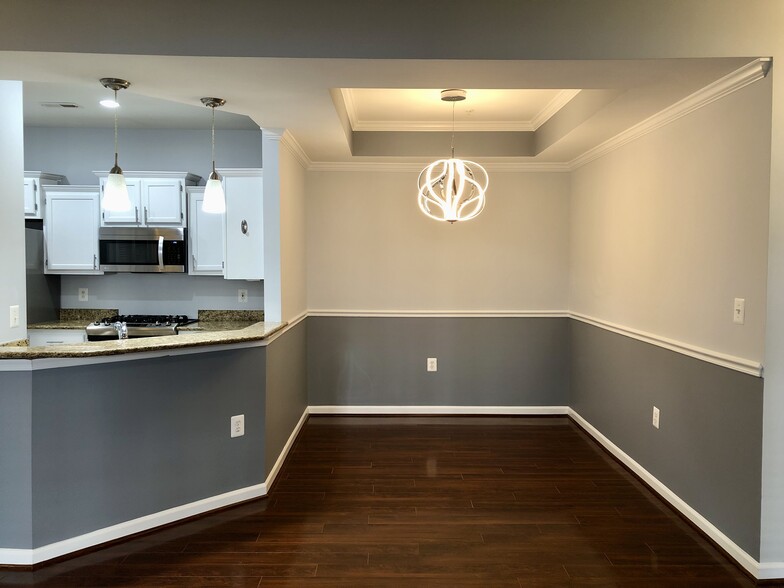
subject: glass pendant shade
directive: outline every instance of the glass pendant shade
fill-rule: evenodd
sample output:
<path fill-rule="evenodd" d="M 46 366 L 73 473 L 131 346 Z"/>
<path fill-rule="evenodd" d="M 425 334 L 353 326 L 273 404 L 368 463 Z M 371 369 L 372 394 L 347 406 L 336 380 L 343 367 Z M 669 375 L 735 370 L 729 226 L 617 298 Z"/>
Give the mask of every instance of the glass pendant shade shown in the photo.
<path fill-rule="evenodd" d="M 108 176 L 104 189 L 102 204 L 104 210 L 119 212 L 126 211 L 131 208 L 131 203 L 128 192 L 127 185 L 122 170 L 118 167 L 114 167 Z"/>
<path fill-rule="evenodd" d="M 215 213 L 217 214 L 224 213 L 226 209 L 225 195 L 220 177 L 214 170 L 210 175 L 205 187 L 204 196 L 202 206 L 202 210 L 207 213 Z"/>
<path fill-rule="evenodd" d="M 454 158 L 438 160 L 432 163 L 420 173 L 418 181 L 419 188 L 418 201 L 421 211 L 432 219 L 451 223 L 473 219 L 481 213 L 485 205 L 485 194 L 488 184 L 488 174 L 482 166 L 474 162 Z"/>

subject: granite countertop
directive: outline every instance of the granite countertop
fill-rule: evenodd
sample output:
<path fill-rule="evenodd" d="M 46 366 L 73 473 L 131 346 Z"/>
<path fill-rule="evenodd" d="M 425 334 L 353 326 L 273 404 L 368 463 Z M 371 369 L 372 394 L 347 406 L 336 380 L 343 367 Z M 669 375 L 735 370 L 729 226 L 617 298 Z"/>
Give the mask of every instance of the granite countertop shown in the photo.
<path fill-rule="evenodd" d="M 30 346 L 0 347 L 0 359 L 80 358 L 166 350 L 201 346 L 220 345 L 262 340 L 285 327 L 287 323 L 256 322 L 242 327 L 243 323 L 214 321 L 216 328 L 185 329 L 177 335 L 131 339 L 31 347 Z M 232 326 L 240 328 L 228 328 Z"/>

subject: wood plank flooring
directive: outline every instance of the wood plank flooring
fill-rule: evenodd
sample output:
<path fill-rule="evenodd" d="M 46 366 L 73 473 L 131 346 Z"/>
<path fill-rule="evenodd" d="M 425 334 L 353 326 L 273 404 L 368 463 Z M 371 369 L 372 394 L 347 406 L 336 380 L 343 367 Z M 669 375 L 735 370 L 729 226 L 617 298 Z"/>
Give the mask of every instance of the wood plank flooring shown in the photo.
<path fill-rule="evenodd" d="M 364 586 L 417 588 L 500 586 L 527 587 L 583 586 L 686 587 L 754 586 L 752 581 L 595 444 L 567 418 L 403 417 L 311 417 L 304 427 L 269 496 L 28 572 L 0 568 L 0 586 L 134 586 L 331 587 Z"/>

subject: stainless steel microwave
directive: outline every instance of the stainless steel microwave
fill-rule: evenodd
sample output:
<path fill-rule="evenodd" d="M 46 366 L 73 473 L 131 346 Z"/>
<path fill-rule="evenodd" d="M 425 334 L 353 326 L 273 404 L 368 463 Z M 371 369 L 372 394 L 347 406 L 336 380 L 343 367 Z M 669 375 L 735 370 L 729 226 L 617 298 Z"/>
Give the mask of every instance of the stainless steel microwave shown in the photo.
<path fill-rule="evenodd" d="M 187 271 L 187 246 L 186 229 L 180 228 L 105 227 L 99 228 L 99 256 L 100 270 L 108 272 L 157 273 L 183 273 Z"/>

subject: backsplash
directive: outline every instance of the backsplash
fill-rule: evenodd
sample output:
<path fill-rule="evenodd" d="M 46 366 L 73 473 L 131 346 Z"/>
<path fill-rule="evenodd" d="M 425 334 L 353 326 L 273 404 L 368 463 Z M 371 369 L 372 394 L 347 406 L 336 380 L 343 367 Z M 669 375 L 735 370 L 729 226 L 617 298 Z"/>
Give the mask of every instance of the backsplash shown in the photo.
<path fill-rule="evenodd" d="M 239 310 L 243 311 L 264 310 L 263 281 L 225 280 L 216 276 L 192 276 L 184 274 L 111 274 L 99 276 L 79 276 L 63 275 L 61 285 L 61 308 L 69 309 L 117 308 L 120 314 L 185 314 L 192 317 L 197 317 L 199 309 Z M 79 288 L 88 288 L 88 300 L 82 303 L 78 300 Z M 244 303 L 238 301 L 238 289 L 245 289 L 248 293 L 248 300 Z"/>

